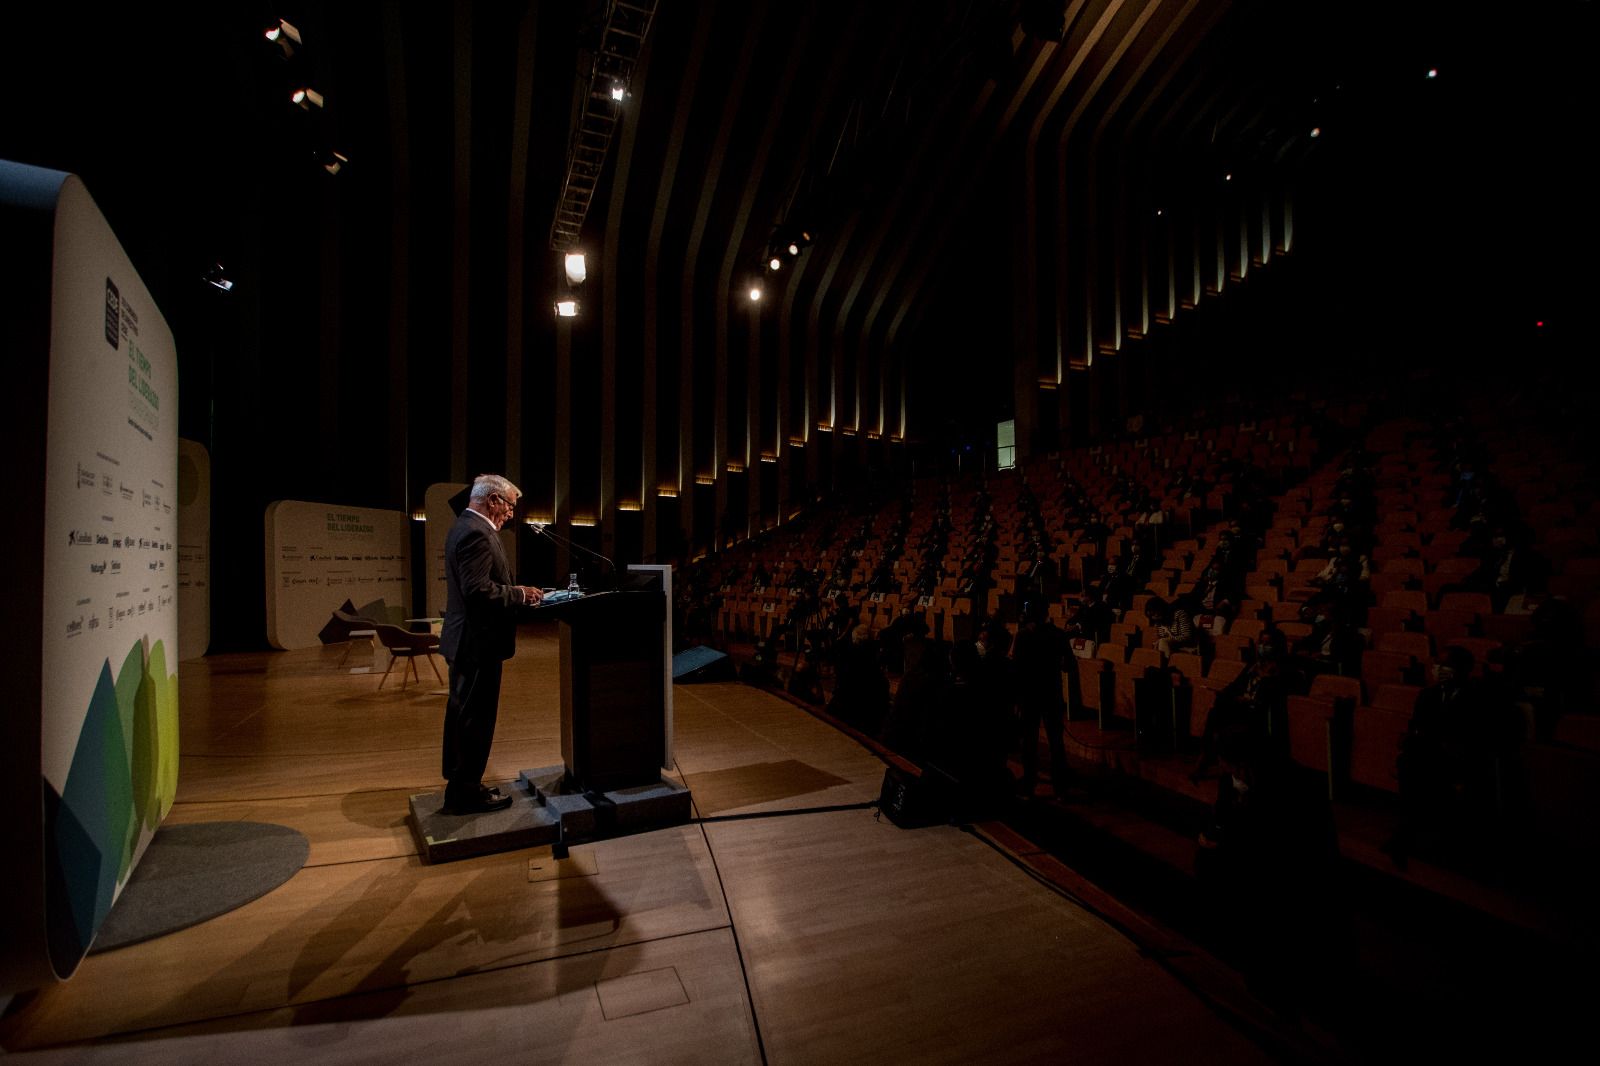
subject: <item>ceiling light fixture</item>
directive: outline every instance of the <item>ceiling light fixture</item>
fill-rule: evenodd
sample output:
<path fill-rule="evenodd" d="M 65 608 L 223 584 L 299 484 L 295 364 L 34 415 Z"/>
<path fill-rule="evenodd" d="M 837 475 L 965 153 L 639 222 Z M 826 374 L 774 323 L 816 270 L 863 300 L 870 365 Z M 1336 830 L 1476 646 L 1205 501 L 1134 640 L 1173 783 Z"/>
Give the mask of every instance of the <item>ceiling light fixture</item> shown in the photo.
<path fill-rule="evenodd" d="M 278 46 L 282 53 L 284 59 L 292 58 L 295 52 L 302 44 L 301 36 L 296 27 L 280 19 L 276 25 L 266 30 L 264 36 L 266 40 Z"/>

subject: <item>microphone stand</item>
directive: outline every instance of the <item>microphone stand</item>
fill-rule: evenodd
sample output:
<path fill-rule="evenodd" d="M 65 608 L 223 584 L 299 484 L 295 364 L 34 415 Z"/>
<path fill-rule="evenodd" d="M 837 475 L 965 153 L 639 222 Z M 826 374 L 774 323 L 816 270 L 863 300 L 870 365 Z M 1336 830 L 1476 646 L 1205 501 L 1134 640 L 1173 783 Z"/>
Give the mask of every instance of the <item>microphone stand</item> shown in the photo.
<path fill-rule="evenodd" d="M 616 570 L 614 561 L 607 557 L 567 538 L 562 537 L 550 531 L 545 523 L 532 523 L 531 527 L 536 533 L 549 539 L 554 543 L 579 552 L 605 563 L 610 567 L 614 581 Z"/>

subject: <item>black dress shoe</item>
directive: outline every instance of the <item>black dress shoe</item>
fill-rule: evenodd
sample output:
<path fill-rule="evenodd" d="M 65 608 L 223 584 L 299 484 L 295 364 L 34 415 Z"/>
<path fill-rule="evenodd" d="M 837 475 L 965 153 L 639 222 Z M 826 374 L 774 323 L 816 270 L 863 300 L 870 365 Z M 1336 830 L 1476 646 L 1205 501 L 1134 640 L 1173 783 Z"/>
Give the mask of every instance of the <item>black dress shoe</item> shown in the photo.
<path fill-rule="evenodd" d="M 458 815 L 488 813 L 506 809 L 511 805 L 511 797 L 498 795 L 492 796 L 481 795 L 457 802 L 448 798 L 438 812 L 447 815 Z"/>

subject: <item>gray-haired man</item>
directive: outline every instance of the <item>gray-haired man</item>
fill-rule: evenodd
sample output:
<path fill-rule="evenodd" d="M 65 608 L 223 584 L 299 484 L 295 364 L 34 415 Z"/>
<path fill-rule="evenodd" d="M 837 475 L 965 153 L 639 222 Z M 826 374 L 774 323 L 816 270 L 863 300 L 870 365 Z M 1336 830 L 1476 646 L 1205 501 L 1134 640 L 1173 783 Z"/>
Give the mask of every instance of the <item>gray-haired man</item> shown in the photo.
<path fill-rule="evenodd" d="M 443 814 L 466 814 L 504 809 L 511 798 L 481 784 L 495 729 L 503 661 L 515 653 L 516 607 L 537 605 L 543 596 L 539 589 L 515 585 L 497 533 L 512 516 L 521 493 L 510 481 L 498 475 L 482 475 L 473 482 L 468 508 L 463 510 L 448 534 L 445 547 L 447 602 L 440 648 L 449 665 L 449 691 L 443 739 L 442 772 L 447 781 Z"/>

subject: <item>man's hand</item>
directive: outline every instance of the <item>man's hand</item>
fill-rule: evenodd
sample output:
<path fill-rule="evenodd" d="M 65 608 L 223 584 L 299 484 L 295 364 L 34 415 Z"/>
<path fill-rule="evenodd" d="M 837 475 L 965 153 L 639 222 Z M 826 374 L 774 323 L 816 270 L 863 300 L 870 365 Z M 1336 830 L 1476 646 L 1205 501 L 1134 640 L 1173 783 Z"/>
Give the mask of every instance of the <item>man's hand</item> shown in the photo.
<path fill-rule="evenodd" d="M 521 590 L 524 596 L 524 601 L 527 606 L 538 606 L 542 601 L 543 597 L 543 593 L 541 589 L 534 587 L 522 586 Z"/>

